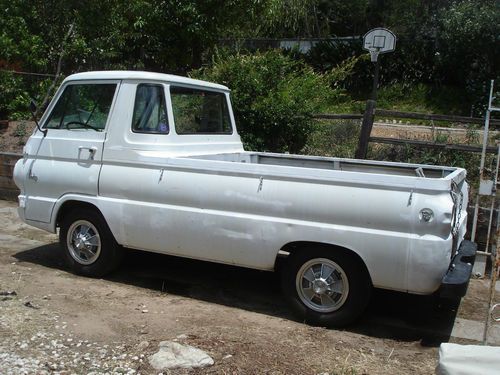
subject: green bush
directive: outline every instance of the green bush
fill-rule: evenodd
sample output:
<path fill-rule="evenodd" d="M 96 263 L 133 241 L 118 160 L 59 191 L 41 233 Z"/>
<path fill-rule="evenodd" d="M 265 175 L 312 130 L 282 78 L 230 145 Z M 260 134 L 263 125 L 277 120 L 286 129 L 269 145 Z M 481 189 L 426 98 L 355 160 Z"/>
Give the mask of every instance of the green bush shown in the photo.
<path fill-rule="evenodd" d="M 0 119 L 19 120 L 23 120 L 30 119 L 32 115 L 29 109 L 29 105 L 32 98 L 39 104 L 46 93 L 51 83 L 51 79 L 40 79 L 38 78 L 32 79 L 25 76 L 13 74 L 8 72 L 0 72 L 0 91 L 3 95 L 0 95 Z"/>
<path fill-rule="evenodd" d="M 0 119 L 7 119 L 16 120 L 22 118 L 23 109 L 26 109 L 25 103 L 26 93 L 24 89 L 25 85 L 21 76 L 17 76 L 13 74 L 4 72 L 0 72 L 0 91 L 3 93 L 0 96 Z"/>
<path fill-rule="evenodd" d="M 360 131 L 360 121 L 356 120 L 326 120 L 314 125 L 314 129 L 308 138 L 308 141 L 303 150 L 303 154 L 325 156 L 330 156 L 346 158 L 354 158 Z"/>
<path fill-rule="evenodd" d="M 394 146 L 373 144 L 370 145 L 369 158 L 374 160 L 391 161 L 422 164 L 437 165 L 442 165 L 465 168 L 467 171 L 467 179 L 472 186 L 477 187 L 479 162 L 481 154 L 475 153 L 458 152 L 454 150 L 432 149 L 416 148 L 409 145 L 392 145 Z M 493 168 L 494 162 L 494 157 L 490 155 L 487 158 L 486 165 Z M 446 143 L 447 138 L 443 135 L 438 135 L 437 142 Z"/>
<path fill-rule="evenodd" d="M 192 72 L 193 77 L 224 84 L 232 89 L 232 102 L 239 133 L 246 148 L 262 151 L 298 153 L 302 150 L 314 125 L 313 114 L 322 112 L 330 103 L 340 96 L 340 90 L 331 88 L 330 76 L 316 73 L 308 66 L 277 51 L 269 51 L 250 55 L 217 56 L 210 67 Z"/>
<path fill-rule="evenodd" d="M 27 128 L 26 123 L 27 122 L 21 121 L 17 126 L 14 132 L 14 136 L 21 138 L 26 136 L 27 132 Z"/>

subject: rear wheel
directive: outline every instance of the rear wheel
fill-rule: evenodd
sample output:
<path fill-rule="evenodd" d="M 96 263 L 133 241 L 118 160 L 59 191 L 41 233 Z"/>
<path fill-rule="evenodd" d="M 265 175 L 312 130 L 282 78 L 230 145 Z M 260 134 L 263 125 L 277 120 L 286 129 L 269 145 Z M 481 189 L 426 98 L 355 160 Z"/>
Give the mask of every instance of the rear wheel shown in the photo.
<path fill-rule="evenodd" d="M 64 251 L 66 262 L 73 272 L 83 275 L 93 277 L 101 277 L 111 272 L 119 265 L 121 258 L 121 251 L 103 217 L 96 211 L 86 208 L 75 209 L 67 214 L 63 219 L 60 226 L 60 244 Z"/>
<path fill-rule="evenodd" d="M 282 273 L 282 285 L 285 295 L 296 313 L 308 323 L 327 326 L 343 326 L 352 322 L 361 315 L 368 303 L 371 291 L 371 281 L 364 266 L 354 255 L 335 249 L 315 248 L 306 250 L 290 255 Z"/>

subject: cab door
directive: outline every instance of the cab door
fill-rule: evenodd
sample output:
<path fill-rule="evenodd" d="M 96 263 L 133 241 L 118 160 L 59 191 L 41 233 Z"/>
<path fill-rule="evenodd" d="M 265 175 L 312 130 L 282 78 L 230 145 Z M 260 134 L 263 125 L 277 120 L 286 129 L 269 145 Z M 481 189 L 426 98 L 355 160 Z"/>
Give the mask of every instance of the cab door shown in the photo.
<path fill-rule="evenodd" d="M 42 127 L 48 131 L 45 137 L 39 130 L 31 137 L 25 148 L 25 170 L 26 176 L 24 185 L 25 197 L 25 219 L 50 223 L 53 206 L 57 200 L 66 193 L 74 193 L 94 196 L 98 195 L 98 181 L 101 165 L 104 144 L 114 101 L 119 85 L 119 81 L 98 81 L 70 81 L 61 87 L 46 115 L 42 119 Z"/>

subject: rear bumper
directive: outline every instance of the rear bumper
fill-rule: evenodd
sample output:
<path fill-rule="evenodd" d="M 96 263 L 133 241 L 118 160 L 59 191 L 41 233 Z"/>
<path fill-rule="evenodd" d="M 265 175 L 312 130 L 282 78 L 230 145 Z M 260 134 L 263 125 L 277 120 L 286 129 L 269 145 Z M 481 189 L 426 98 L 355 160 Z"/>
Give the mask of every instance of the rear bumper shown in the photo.
<path fill-rule="evenodd" d="M 463 240 L 457 252 L 453 258 L 447 271 L 443 278 L 439 292 L 441 297 L 446 298 L 460 298 L 465 296 L 471 275 L 472 270 L 476 254 L 477 246 L 474 242 Z"/>

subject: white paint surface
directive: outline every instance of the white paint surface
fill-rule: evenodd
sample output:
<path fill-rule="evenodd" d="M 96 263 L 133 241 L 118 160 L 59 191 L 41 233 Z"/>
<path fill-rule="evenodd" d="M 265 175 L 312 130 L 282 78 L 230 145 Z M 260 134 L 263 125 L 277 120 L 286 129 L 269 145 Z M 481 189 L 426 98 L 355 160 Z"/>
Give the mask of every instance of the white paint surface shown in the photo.
<path fill-rule="evenodd" d="M 498 375 L 500 368 L 500 347 L 471 345 L 463 345 L 448 343 L 444 343 L 440 345 L 439 356 L 439 361 L 436 370 L 436 375 Z"/>

